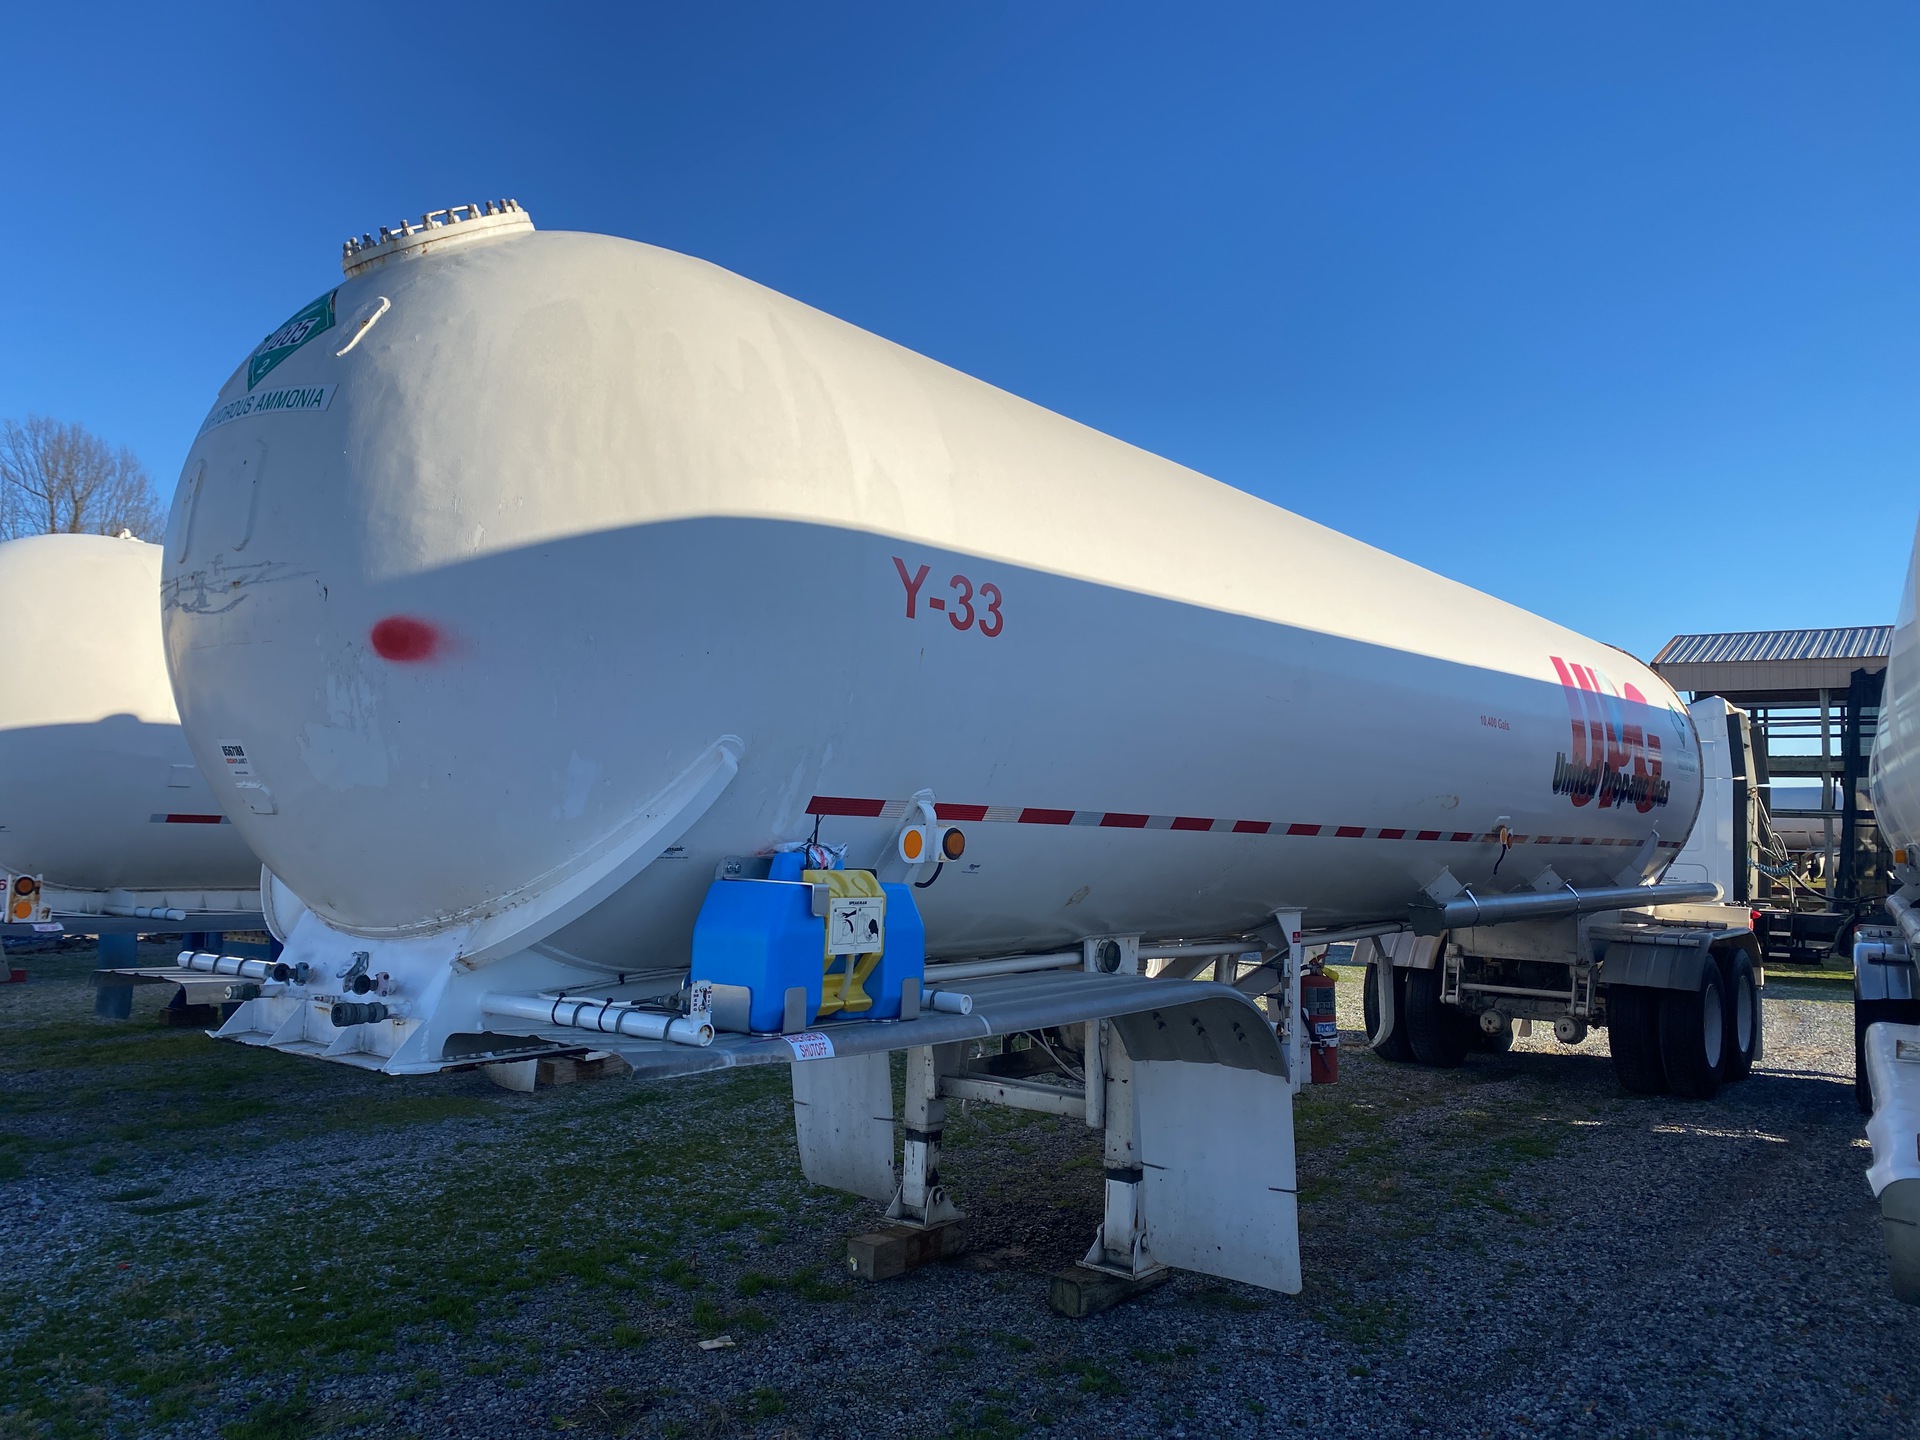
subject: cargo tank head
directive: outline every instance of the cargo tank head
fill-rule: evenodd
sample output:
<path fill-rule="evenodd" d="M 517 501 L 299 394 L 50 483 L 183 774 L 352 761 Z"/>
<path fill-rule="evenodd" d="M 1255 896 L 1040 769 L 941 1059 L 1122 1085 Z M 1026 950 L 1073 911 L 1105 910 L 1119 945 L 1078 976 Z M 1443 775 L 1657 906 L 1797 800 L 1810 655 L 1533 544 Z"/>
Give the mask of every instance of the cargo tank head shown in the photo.
<path fill-rule="evenodd" d="M 187 457 L 168 525 L 164 588 L 166 650 L 196 755 L 224 787 L 228 810 L 268 867 L 330 924 L 359 935 L 414 935 L 494 916 L 594 875 L 648 826 L 649 804 L 711 752 L 720 731 L 687 706 L 665 711 L 659 615 L 669 581 L 607 539 L 631 524 L 673 439 L 645 420 L 647 372 L 672 368 L 671 335 L 635 333 L 663 290 L 696 290 L 707 267 L 627 241 L 539 231 L 513 199 L 435 211 L 346 241 L 342 281 L 273 327 L 222 387 Z"/>

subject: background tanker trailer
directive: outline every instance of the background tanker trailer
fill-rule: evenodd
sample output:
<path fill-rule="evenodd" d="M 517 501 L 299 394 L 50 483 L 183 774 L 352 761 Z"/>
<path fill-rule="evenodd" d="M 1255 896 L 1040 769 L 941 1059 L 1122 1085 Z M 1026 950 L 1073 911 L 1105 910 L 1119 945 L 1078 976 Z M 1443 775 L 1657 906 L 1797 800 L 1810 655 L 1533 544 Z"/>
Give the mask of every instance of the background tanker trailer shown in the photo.
<path fill-rule="evenodd" d="M 158 594 L 162 549 L 133 539 L 56 533 L 0 543 L 0 614 L 7 616 L 6 662 L 0 677 L 0 870 L 6 874 L 8 925 L 50 924 L 60 915 L 141 917 L 158 923 L 194 912 L 258 910 L 259 863 L 224 816 L 180 731 L 160 644 Z"/>
<path fill-rule="evenodd" d="M 1684 842 L 1700 800 L 1701 756 L 1692 721 L 1665 683 L 1633 658 L 1022 401 L 713 266 L 620 238 L 535 231 L 523 211 L 505 203 L 438 213 L 347 245 L 344 281 L 276 329 L 223 386 L 190 453 L 170 520 L 164 602 L 167 654 L 190 743 L 271 876 L 266 908 L 287 952 L 223 1034 L 405 1073 L 523 1055 L 591 1028 L 646 1035 L 623 1053 L 655 1072 L 807 1050 L 707 1029 L 795 1029 L 820 1019 L 821 932 L 809 931 L 809 989 L 759 906 L 812 889 L 818 927 L 851 892 L 832 875 L 874 871 L 912 954 L 869 1014 L 971 1004 L 998 1030 L 1048 1031 L 1067 1076 L 1156 1060 L 1150 1037 L 1064 1027 L 1147 1006 L 1236 1002 L 1231 1033 L 1259 1050 L 1242 996 L 1272 993 L 1286 1079 L 1302 1075 L 1297 988 L 1305 948 L 1337 936 L 1385 936 L 1377 1043 L 1437 1064 L 1458 1062 L 1470 1031 L 1556 1004 L 1575 1028 L 1612 1022 L 1629 1084 L 1706 1092 L 1758 1043 L 1743 909 L 1654 905 L 1712 899 L 1712 885 L 1649 886 Z M 819 1026 L 828 1055 L 918 1045 L 900 1027 Z M 929 1060 L 925 1103 L 977 1084 Z M 1006 998 L 1058 968 L 1045 1004 Z M 1259 1072 L 1266 1052 L 1202 1057 Z M 1726 1015 L 1747 1017 L 1732 1057 Z"/>
<path fill-rule="evenodd" d="M 1896 621 L 1869 777 L 1874 810 L 1893 853 L 1897 891 L 1885 902 L 1891 926 L 1859 926 L 1854 947 L 1856 1095 L 1862 1109 L 1872 1114 L 1867 1128 L 1876 1159 L 1867 1176 L 1880 1203 L 1894 1291 L 1904 1300 L 1920 1304 L 1920 986 L 1914 958 L 1920 951 L 1920 773 L 1920 615 L 1916 611 L 1916 579 L 1920 577 L 1919 530 Z"/>

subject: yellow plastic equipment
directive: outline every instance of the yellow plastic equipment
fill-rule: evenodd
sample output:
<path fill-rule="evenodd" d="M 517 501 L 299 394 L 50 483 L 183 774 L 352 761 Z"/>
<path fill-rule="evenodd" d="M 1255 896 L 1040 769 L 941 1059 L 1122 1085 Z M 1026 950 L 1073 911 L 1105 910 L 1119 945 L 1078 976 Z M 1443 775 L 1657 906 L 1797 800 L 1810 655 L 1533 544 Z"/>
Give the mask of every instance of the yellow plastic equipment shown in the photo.
<path fill-rule="evenodd" d="M 866 953 L 842 955 L 824 953 L 825 971 L 819 1017 L 840 1013 L 850 1014 L 872 1009 L 874 1002 L 864 989 L 864 982 L 881 959 L 882 949 Z M 807 870 L 802 873 L 802 881 L 809 884 L 826 884 L 831 897 L 885 897 L 875 873 L 864 870 Z"/>

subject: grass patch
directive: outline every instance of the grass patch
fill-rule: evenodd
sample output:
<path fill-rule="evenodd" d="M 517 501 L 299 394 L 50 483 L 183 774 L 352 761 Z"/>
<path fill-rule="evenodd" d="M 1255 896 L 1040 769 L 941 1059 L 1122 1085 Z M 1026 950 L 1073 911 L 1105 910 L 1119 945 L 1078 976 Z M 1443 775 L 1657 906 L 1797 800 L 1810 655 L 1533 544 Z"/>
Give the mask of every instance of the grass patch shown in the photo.
<path fill-rule="evenodd" d="M 1039 1368 L 1043 1375 L 1063 1378 L 1071 1376 L 1075 1379 L 1077 1389 L 1083 1393 L 1105 1397 L 1114 1397 L 1127 1394 L 1127 1387 L 1119 1375 L 1101 1362 L 1081 1357 L 1070 1357 L 1046 1362 Z"/>
<path fill-rule="evenodd" d="M 174 1213 L 197 1208 L 210 1203 L 210 1197 L 201 1196 L 148 1204 L 144 1203 L 129 1204 L 128 1213 L 148 1217 Z"/>
<path fill-rule="evenodd" d="M 303 1386 L 288 1399 L 256 1402 L 249 1405 L 243 1418 L 220 1427 L 223 1440 L 305 1440 L 314 1433 L 314 1409 Z"/>
<path fill-rule="evenodd" d="M 276 1156 L 252 1202 L 264 1212 L 324 1217 L 325 1223 L 231 1229 L 179 1227 L 159 1256 L 144 1229 L 96 1222 L 83 1251 L 30 1274 L 0 1274 L 0 1313 L 8 1317 L 7 1365 L 0 1367 L 0 1435 L 132 1437 L 170 1428 L 262 1440 L 340 1427 L 307 1401 L 315 1384 L 346 1369 L 378 1374 L 403 1345 L 447 1345 L 446 1375 L 516 1382 L 529 1357 L 494 1358 L 466 1340 L 481 1323 L 509 1328 L 525 1302 L 621 1303 L 604 1333 L 612 1349 L 645 1346 L 651 1326 L 624 1318 L 636 1291 L 653 1286 L 674 1312 L 710 1280 L 698 1266 L 706 1236 L 745 1229 L 815 1236 L 818 1206 L 793 1165 L 785 1073 L 745 1072 L 673 1085 L 673 1125 L 654 1120 L 666 1087 L 611 1082 L 544 1097 L 536 1124 L 521 1103 L 468 1074 L 399 1079 L 130 1023 L 48 1018 L 48 1004 L 89 1005 L 90 956 L 66 959 L 65 999 L 54 986 L 0 997 L 0 1177 L 30 1169 L 90 1200 L 94 1176 L 120 1176 L 95 1214 L 160 1218 L 210 1206 L 209 1194 L 177 1196 L 149 1177 L 163 1167 L 217 1196 L 251 1177 L 251 1155 Z M 370 1167 L 356 1184 L 346 1225 L 342 1192 L 313 1141 L 345 1131 L 432 1161 L 399 1182 Z M 773 1316 L 750 1305 L 730 1309 L 696 1305 L 695 1326 L 746 1335 L 772 1327 Z M 624 1402 L 581 1412 L 598 1433 L 631 1431 L 643 1406 Z M 433 1370 L 389 1375 L 396 1398 L 424 1402 L 442 1386 Z M 275 1375 L 292 1398 L 239 1402 L 234 1376 Z M 814 1300 L 843 1298 L 823 1270 L 800 1286 Z"/>

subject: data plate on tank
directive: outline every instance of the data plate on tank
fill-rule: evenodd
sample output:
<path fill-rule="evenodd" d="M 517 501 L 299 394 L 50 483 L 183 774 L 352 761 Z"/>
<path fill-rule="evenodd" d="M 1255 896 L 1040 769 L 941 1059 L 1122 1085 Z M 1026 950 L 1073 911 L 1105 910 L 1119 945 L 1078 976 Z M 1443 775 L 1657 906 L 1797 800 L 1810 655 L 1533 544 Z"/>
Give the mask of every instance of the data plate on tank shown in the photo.
<path fill-rule="evenodd" d="M 860 954 L 880 951 L 884 945 L 885 896 L 837 896 L 832 899 L 827 918 L 827 951 L 835 955 Z"/>

